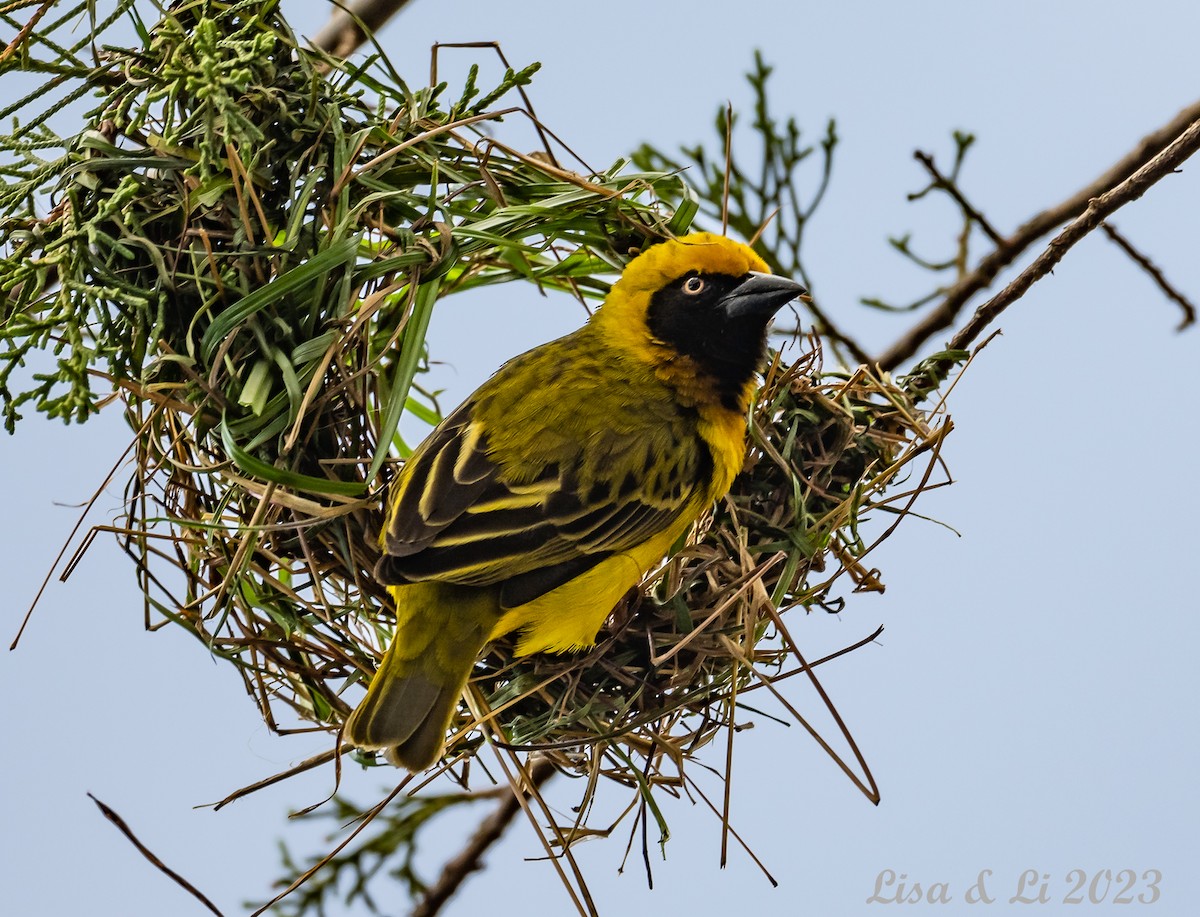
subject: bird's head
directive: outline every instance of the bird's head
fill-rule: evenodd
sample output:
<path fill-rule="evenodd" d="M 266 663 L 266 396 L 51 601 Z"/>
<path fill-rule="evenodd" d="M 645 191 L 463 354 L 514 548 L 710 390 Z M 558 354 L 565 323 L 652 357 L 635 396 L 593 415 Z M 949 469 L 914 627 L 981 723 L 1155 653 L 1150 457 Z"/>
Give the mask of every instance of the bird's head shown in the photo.
<path fill-rule="evenodd" d="M 713 388 L 726 406 L 743 411 L 749 384 L 765 358 L 767 328 L 778 308 L 806 292 L 800 283 L 770 274 L 767 264 L 745 244 L 709 233 L 697 233 L 655 245 L 631 261 L 593 319 L 609 341 L 667 375 L 679 375 L 684 382 L 694 375 Z"/>

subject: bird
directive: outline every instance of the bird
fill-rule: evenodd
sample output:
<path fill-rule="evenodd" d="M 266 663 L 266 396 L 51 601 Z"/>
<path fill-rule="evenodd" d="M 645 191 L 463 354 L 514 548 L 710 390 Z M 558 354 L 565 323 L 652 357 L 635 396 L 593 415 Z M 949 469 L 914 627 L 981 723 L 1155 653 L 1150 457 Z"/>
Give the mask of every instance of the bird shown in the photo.
<path fill-rule="evenodd" d="M 779 308 L 807 292 L 797 281 L 775 275 L 749 246 L 723 236 L 699 232 L 654 243 L 630 260 L 598 309 L 579 329 L 511 359 L 435 427 L 399 470 L 389 487 L 374 574 L 395 602 L 394 636 L 364 695 L 343 726 L 342 741 L 363 751 L 383 751 L 388 762 L 417 773 L 442 758 L 447 731 L 475 663 L 489 642 L 516 632 L 515 654 L 567 653 L 592 647 L 609 613 L 716 500 L 725 495 L 745 462 L 747 415 L 767 351 L 768 326 Z"/>

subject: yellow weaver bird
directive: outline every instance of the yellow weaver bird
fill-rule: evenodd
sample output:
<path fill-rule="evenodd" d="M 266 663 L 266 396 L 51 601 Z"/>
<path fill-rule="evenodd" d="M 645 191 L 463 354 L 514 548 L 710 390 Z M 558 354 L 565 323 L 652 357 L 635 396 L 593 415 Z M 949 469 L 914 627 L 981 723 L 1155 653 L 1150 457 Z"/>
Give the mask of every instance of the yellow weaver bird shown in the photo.
<path fill-rule="evenodd" d="M 345 723 L 343 740 L 363 750 L 385 750 L 388 761 L 416 772 L 438 761 L 454 710 L 478 656 L 489 641 L 517 630 L 517 655 L 590 648 L 610 611 L 714 501 L 725 494 L 744 463 L 747 412 L 766 353 L 767 326 L 780 306 L 806 292 L 796 281 L 775 276 L 749 247 L 720 236 L 698 233 L 655 245 L 629 262 L 603 304 L 581 329 L 510 360 L 436 428 L 407 461 L 391 485 L 376 577 L 391 588 L 397 612 L 394 638 L 364 698 Z"/>

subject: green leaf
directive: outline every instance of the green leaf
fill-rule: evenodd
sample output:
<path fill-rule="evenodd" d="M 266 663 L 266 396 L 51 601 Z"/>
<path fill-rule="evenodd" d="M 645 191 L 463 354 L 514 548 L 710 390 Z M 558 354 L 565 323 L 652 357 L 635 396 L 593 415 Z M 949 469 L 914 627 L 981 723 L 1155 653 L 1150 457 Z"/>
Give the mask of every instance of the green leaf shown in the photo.
<path fill-rule="evenodd" d="M 271 361 L 264 359 L 259 359 L 255 363 L 249 375 L 243 386 L 238 400 L 239 404 L 249 408 L 255 416 L 261 416 L 264 407 L 270 394 L 271 386 L 270 370 L 272 365 Z"/>
<path fill-rule="evenodd" d="M 682 183 L 683 196 L 677 205 L 675 212 L 668 225 L 670 232 L 677 236 L 687 233 L 700 207 L 699 201 L 693 189 L 687 183 Z"/>
<path fill-rule="evenodd" d="M 204 361 L 209 364 L 221 342 L 249 317 L 268 305 L 315 283 L 319 278 L 352 261 L 359 249 L 359 238 L 352 237 L 333 244 L 328 248 L 249 294 L 219 314 L 205 332 L 201 341 L 201 354 Z"/>
<path fill-rule="evenodd" d="M 272 482 L 293 489 L 312 493 L 357 496 L 364 493 L 365 485 L 359 482 L 350 482 L 314 477 L 282 469 L 258 459 L 241 448 L 235 442 L 224 417 L 220 426 L 223 447 L 238 468 L 244 473 L 264 481 Z"/>
<path fill-rule="evenodd" d="M 403 411 L 408 401 L 408 394 L 417 369 L 433 309 L 440 287 L 440 278 L 434 279 L 418 287 L 412 311 L 405 328 L 393 383 L 385 404 L 379 432 L 377 450 L 367 475 L 367 481 L 373 481 L 386 460 Z"/>

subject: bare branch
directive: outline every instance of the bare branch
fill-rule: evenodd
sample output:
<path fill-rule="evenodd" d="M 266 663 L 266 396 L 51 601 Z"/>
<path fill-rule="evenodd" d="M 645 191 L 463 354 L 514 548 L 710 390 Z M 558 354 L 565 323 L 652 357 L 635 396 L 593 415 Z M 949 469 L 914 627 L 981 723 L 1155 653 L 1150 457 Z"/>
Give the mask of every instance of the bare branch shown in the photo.
<path fill-rule="evenodd" d="M 407 4 L 410 0 L 347 0 L 344 4 L 335 9 L 326 23 L 312 40 L 314 47 L 338 57 L 345 58 L 355 51 L 366 39 L 368 34 L 376 32 L 397 12 Z"/>
<path fill-rule="evenodd" d="M 1149 258 L 1134 247 L 1112 224 L 1105 222 L 1100 227 L 1109 237 L 1116 244 L 1140 267 L 1150 276 L 1165 295 L 1180 306 L 1184 314 L 1182 319 L 1176 330 L 1182 331 L 1197 320 L 1197 311 L 1195 306 L 1169 283 L 1161 271 Z"/>
<path fill-rule="evenodd" d="M 959 206 L 965 215 L 977 224 L 992 241 L 996 245 L 1005 245 L 1005 240 L 994 228 L 981 212 L 972 206 L 959 189 L 955 181 L 944 176 L 937 167 L 932 156 L 922 151 L 918 150 L 913 153 L 914 158 L 922 164 L 930 174 L 933 181 L 933 186 L 947 193 Z"/>
<path fill-rule="evenodd" d="M 1114 188 L 1089 202 L 1086 210 L 1051 241 L 1043 253 L 998 294 L 982 305 L 968 323 L 955 335 L 950 344 L 951 349 L 965 348 L 1009 305 L 1021 297 L 1035 281 L 1049 273 L 1071 247 L 1093 230 L 1109 215 L 1125 204 L 1137 199 L 1162 178 L 1171 173 L 1200 147 L 1200 120 L 1196 120 L 1191 126 L 1151 160 Z"/>
<path fill-rule="evenodd" d="M 1182 111 L 1167 124 L 1143 138 L 1135 148 L 1094 181 L 1060 203 L 1037 214 L 1011 234 L 1006 241 L 980 260 L 976 267 L 947 290 L 941 304 L 927 314 L 876 360 L 881 369 L 892 370 L 913 356 L 927 340 L 951 325 L 971 297 L 989 286 L 1001 270 L 1011 264 L 1029 247 L 1060 224 L 1081 214 L 1091 201 L 1123 182 L 1165 148 L 1200 117 L 1200 100 Z"/>
<path fill-rule="evenodd" d="M 461 852 L 446 864 L 437 881 L 427 890 L 423 899 L 411 913 L 410 917 L 434 917 L 452 896 L 471 873 L 482 868 L 481 858 L 490 846 L 500 839 L 511 822 L 521 810 L 521 799 L 514 793 L 507 793 L 493 812 L 482 821 L 475 833 Z M 530 771 L 531 782 L 536 787 L 544 783 L 555 771 L 553 764 L 543 757 L 535 762 Z"/>

